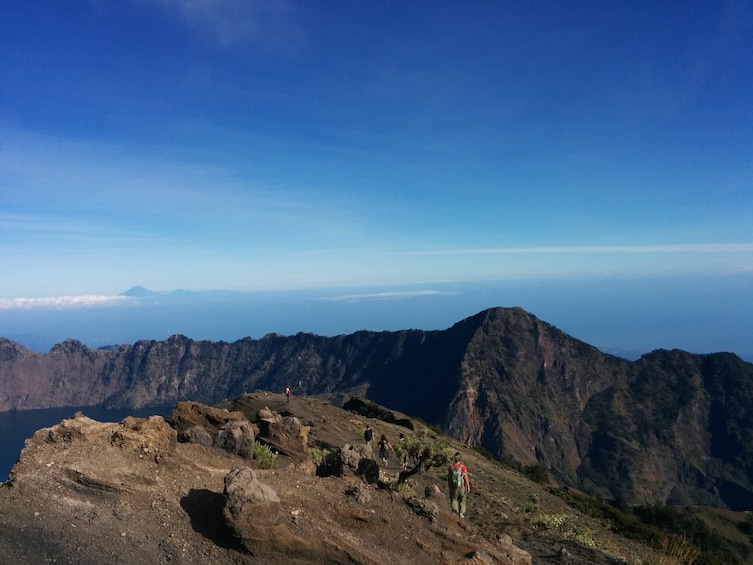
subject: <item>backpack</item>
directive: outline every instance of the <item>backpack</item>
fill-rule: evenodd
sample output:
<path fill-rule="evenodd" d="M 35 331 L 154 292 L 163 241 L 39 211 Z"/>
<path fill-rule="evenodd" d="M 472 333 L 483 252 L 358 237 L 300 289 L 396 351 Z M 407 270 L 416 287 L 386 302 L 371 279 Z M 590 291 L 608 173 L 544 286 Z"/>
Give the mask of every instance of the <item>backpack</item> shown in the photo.
<path fill-rule="evenodd" d="M 463 470 L 462 465 L 454 465 L 452 469 L 451 480 L 451 484 L 456 487 L 463 487 Z"/>

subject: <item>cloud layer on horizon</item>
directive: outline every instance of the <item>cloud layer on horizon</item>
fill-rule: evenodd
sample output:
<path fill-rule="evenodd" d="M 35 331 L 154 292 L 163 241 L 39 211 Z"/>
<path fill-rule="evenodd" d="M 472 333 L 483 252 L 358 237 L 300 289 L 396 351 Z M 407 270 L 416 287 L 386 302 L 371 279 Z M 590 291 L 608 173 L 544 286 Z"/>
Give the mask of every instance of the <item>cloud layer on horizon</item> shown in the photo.
<path fill-rule="evenodd" d="M 388 300 L 402 300 L 430 296 L 455 295 L 459 293 L 455 292 L 451 292 L 431 290 L 418 290 L 414 291 L 400 291 L 356 294 L 345 294 L 324 298 L 322 300 L 341 303 L 350 303 L 367 301 Z"/>
<path fill-rule="evenodd" d="M 82 295 L 80 296 L 40 297 L 30 298 L 0 298 L 0 311 L 5 310 L 57 309 L 74 309 L 79 308 L 102 307 L 120 305 L 131 301 L 132 299 L 128 297 L 115 295 Z"/>

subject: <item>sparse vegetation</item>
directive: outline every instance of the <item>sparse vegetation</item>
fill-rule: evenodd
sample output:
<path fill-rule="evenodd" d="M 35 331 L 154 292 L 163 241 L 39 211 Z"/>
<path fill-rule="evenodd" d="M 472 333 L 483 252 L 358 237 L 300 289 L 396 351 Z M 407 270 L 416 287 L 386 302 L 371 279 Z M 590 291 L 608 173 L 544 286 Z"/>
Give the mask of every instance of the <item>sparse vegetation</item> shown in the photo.
<path fill-rule="evenodd" d="M 331 452 L 330 450 L 325 448 L 309 447 L 309 453 L 311 457 L 314 464 L 319 466 L 324 460 Z"/>
<path fill-rule="evenodd" d="M 475 445 L 474 450 L 483 456 L 487 459 L 491 461 L 496 461 L 496 459 L 492 453 L 488 450 L 481 446 L 476 446 Z"/>
<path fill-rule="evenodd" d="M 401 460 L 405 457 L 406 465 L 410 468 L 399 473 L 395 487 L 398 488 L 411 476 L 417 473 L 422 473 L 433 467 L 440 467 L 446 465 L 449 459 L 446 453 L 447 448 L 447 444 L 444 440 L 440 440 L 430 436 L 423 435 L 409 437 L 398 443 L 394 447 L 395 454 Z"/>
<path fill-rule="evenodd" d="M 553 530 L 561 530 L 564 524 L 569 518 L 569 514 L 551 514 L 541 513 L 534 516 L 531 520 L 531 524 L 538 529 Z"/>
<path fill-rule="evenodd" d="M 694 565 L 697 561 L 701 553 L 699 549 L 687 542 L 684 536 L 672 535 L 668 535 L 663 538 L 659 556 L 657 561 L 657 565 Z"/>
<path fill-rule="evenodd" d="M 259 442 L 255 442 L 253 452 L 253 459 L 256 460 L 261 469 L 278 469 L 278 457 L 277 453 L 273 452 L 271 448 Z"/>
<path fill-rule="evenodd" d="M 443 440 L 437 439 L 437 436 L 424 434 L 406 436 L 404 440 L 398 442 L 393 446 L 395 455 L 400 461 L 406 456 L 406 462 L 408 466 L 413 466 L 422 458 L 432 458 L 439 454 L 444 454 L 447 449 L 447 443 Z"/>
<path fill-rule="evenodd" d="M 576 527 L 573 532 L 572 540 L 574 541 L 582 546 L 592 549 L 598 547 L 596 542 L 589 531 L 583 528 Z"/>
<path fill-rule="evenodd" d="M 699 515 L 700 509 L 686 508 L 674 508 L 662 505 L 640 506 L 624 511 L 619 510 L 604 500 L 577 494 L 565 489 L 554 488 L 549 490 L 559 496 L 571 506 L 584 514 L 610 522 L 613 531 L 627 538 L 635 540 L 655 549 L 660 557 L 656 565 L 692 564 L 703 565 L 730 565 L 746 563 L 751 555 L 751 544 L 734 538 L 734 533 L 737 529 L 736 525 L 731 526 L 727 532 L 718 528 L 712 529 Z"/>
<path fill-rule="evenodd" d="M 426 422 L 419 417 L 414 416 L 413 418 L 415 422 L 420 424 L 430 431 L 436 436 L 441 436 L 446 434 L 439 425 Z"/>
<path fill-rule="evenodd" d="M 532 466 L 527 466 L 523 468 L 522 473 L 525 476 L 529 479 L 537 483 L 542 484 L 549 484 L 549 476 L 545 468 L 541 464 L 537 464 Z"/>
<path fill-rule="evenodd" d="M 555 536 L 560 539 L 573 541 L 578 544 L 588 548 L 595 548 L 597 544 L 593 537 L 592 533 L 585 527 L 577 524 L 575 516 L 563 513 L 557 514 L 552 514 L 536 511 L 529 519 L 529 523 L 536 530 Z"/>

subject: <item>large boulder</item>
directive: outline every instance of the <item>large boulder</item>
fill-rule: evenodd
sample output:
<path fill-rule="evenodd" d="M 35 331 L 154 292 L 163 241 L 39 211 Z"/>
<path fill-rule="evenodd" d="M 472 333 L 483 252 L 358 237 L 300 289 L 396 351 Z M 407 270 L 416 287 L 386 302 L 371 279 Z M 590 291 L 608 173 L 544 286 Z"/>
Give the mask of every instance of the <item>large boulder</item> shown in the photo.
<path fill-rule="evenodd" d="M 177 440 L 183 443 L 195 443 L 208 448 L 214 447 L 246 459 L 252 459 L 255 439 L 258 428 L 248 421 L 242 412 L 229 412 L 228 410 L 210 407 L 196 402 L 180 402 L 173 411 L 168 419 L 169 424 L 177 431 Z"/>
<path fill-rule="evenodd" d="M 339 450 L 339 456 L 342 462 L 343 467 L 347 467 L 354 472 L 358 470 L 362 460 L 366 459 L 373 460 L 373 451 L 370 444 L 346 444 Z"/>
<path fill-rule="evenodd" d="M 150 454 L 157 458 L 174 451 L 177 443 L 177 434 L 161 416 L 153 416 L 145 418 L 138 418 L 129 416 L 122 420 L 116 429 L 112 434 L 110 444 L 125 449 L 130 449 L 145 454 Z"/>
<path fill-rule="evenodd" d="M 301 462 L 311 458 L 308 449 L 308 437 L 311 426 L 304 426 L 296 416 L 284 416 L 264 406 L 257 414 L 257 423 L 259 430 L 259 437 L 264 444 L 290 457 L 297 462 Z"/>
<path fill-rule="evenodd" d="M 213 436 L 203 427 L 199 425 L 194 425 L 186 430 L 177 434 L 178 441 L 182 443 L 192 443 L 200 445 L 206 448 L 210 448 L 213 447 L 214 441 Z"/>
<path fill-rule="evenodd" d="M 244 419 L 243 421 L 231 421 L 222 426 L 217 432 L 213 439 L 213 446 L 218 447 L 232 454 L 235 454 L 246 459 L 252 459 L 255 439 L 255 435 L 252 427 L 250 423 Z"/>
<path fill-rule="evenodd" d="M 532 565 L 532 558 L 530 554 L 524 550 L 514 545 L 513 539 L 507 534 L 504 533 L 499 535 L 497 540 L 498 548 L 507 558 L 510 564 L 511 565 Z"/>
<path fill-rule="evenodd" d="M 290 532 L 283 522 L 280 511 L 280 500 L 273 489 L 257 480 L 256 472 L 248 467 L 240 467 L 232 470 L 224 479 L 224 492 L 225 500 L 224 515 L 228 525 L 233 533 L 249 552 L 265 552 L 270 551 L 283 552 L 304 547 L 305 543 Z"/>
<path fill-rule="evenodd" d="M 167 419 L 168 423 L 177 431 L 180 437 L 191 428 L 195 426 L 199 426 L 203 428 L 213 437 L 219 430 L 222 427 L 230 422 L 237 421 L 248 421 L 242 412 L 237 411 L 233 412 L 223 409 L 211 407 L 197 402 L 179 402 L 175 408 Z"/>
<path fill-rule="evenodd" d="M 348 474 L 353 474 L 361 476 L 366 482 L 373 483 L 377 482 L 379 478 L 379 468 L 376 462 L 373 458 L 373 450 L 369 444 L 345 444 L 341 449 L 332 452 L 323 459 L 317 468 L 317 476 L 340 476 Z"/>

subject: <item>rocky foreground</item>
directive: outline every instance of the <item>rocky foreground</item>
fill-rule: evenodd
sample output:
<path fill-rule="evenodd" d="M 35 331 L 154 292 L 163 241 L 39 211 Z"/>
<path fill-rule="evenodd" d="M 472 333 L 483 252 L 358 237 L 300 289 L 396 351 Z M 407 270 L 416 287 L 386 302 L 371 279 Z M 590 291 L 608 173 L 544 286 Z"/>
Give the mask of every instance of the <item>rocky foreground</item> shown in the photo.
<path fill-rule="evenodd" d="M 283 396 L 258 391 L 214 408 L 195 403 L 180 403 L 167 421 L 157 416 L 145 419 L 127 418 L 119 423 L 99 423 L 80 413 L 30 437 L 7 482 L 0 489 L 0 562 L 17 564 L 54 562 L 83 564 L 234 563 L 432 564 L 436 563 L 511 564 L 548 563 L 645 563 L 652 553 L 647 548 L 626 541 L 568 507 L 544 488 L 403 416 L 362 403 L 351 404 L 359 413 L 339 409 L 318 398 L 293 397 L 288 404 Z M 367 424 L 396 443 L 399 436 L 446 441 L 448 455 L 460 448 L 474 484 L 465 521 L 450 513 L 443 467 L 416 474 L 398 489 L 393 481 L 404 465 L 393 456 L 384 464 L 361 439 Z M 277 469 L 264 469 L 253 448 L 257 442 L 277 451 Z"/>

